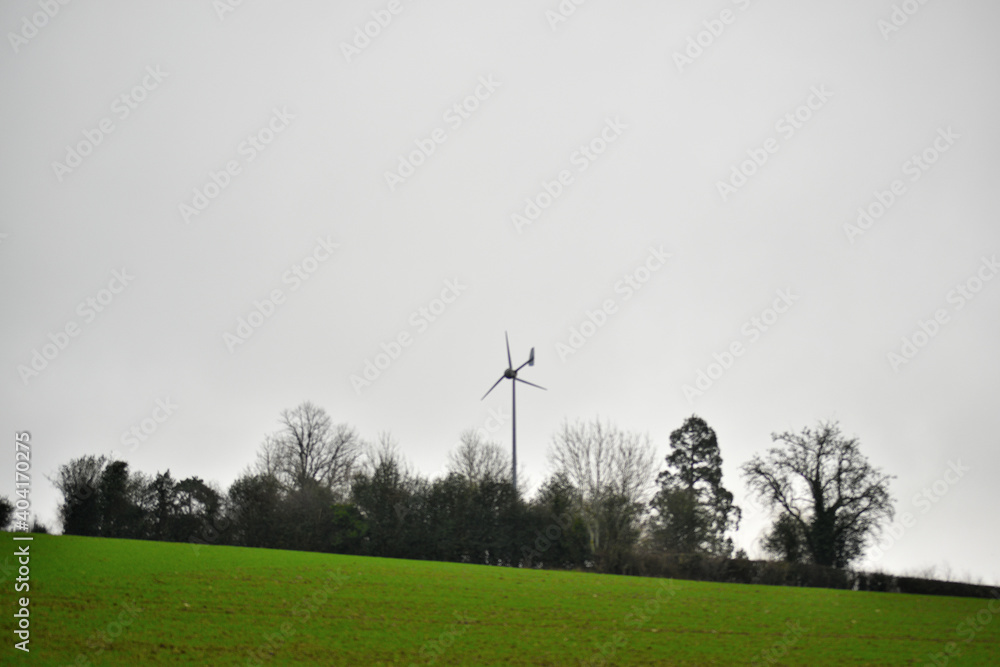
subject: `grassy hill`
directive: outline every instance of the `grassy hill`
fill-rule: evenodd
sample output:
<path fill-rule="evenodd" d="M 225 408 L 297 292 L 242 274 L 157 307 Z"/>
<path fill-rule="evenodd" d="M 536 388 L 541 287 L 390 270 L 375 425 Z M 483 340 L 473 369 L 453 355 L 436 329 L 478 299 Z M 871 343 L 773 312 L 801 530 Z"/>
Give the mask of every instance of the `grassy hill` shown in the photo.
<path fill-rule="evenodd" d="M 117 664 L 511 665 L 709 665 L 713 664 L 932 665 L 931 654 L 946 654 L 950 642 L 960 654 L 947 664 L 1000 665 L 1000 602 L 970 599 L 664 580 L 229 547 L 38 535 L 31 544 L 31 656 L 13 649 L 15 595 L 10 567 L 2 572 L 5 628 L 4 664 L 89 665 Z M 0 534 L 0 540 L 13 546 L 9 534 Z"/>

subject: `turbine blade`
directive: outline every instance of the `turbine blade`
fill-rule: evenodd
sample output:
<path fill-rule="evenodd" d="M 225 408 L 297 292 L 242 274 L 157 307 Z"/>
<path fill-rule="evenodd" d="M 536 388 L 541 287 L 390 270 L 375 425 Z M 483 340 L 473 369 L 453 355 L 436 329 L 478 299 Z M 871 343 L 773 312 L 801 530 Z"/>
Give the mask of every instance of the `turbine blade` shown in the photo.
<path fill-rule="evenodd" d="M 514 378 L 515 381 L 521 382 L 540 389 L 545 390 L 547 390 L 545 388 L 533 383 L 524 380 L 520 378 Z"/>
<path fill-rule="evenodd" d="M 508 368 L 513 368 L 512 363 L 510 350 L 509 345 L 509 338 L 507 333 L 505 330 L 505 337 L 506 345 L 508 360 Z"/>
<path fill-rule="evenodd" d="M 504 376 L 501 376 L 498 380 L 484 395 L 481 400 L 484 400 L 488 395 L 490 393 L 496 388 L 496 386 L 500 384 L 504 378 Z"/>

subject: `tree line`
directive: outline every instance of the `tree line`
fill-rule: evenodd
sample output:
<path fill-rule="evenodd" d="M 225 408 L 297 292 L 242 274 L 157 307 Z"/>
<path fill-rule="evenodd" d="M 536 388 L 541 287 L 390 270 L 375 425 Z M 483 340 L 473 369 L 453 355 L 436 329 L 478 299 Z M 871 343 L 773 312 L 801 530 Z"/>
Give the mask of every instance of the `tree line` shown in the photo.
<path fill-rule="evenodd" d="M 85 455 L 59 467 L 51 480 L 63 496 L 58 511 L 66 534 L 274 548 L 525 567 L 592 568 L 604 572 L 626 573 L 638 554 L 693 554 L 718 558 L 746 558 L 745 552 L 735 553 L 731 535 L 738 529 L 742 513 L 722 481 L 722 458 L 715 430 L 694 414 L 670 434 L 670 452 L 658 467 L 651 439 L 600 420 L 564 422 L 553 438 L 548 452 L 553 472 L 531 496 L 512 486 L 510 458 L 505 449 L 471 430 L 463 433 L 443 475 L 431 480 L 411 470 L 390 434 L 381 434 L 374 443 L 365 443 L 349 424 L 335 424 L 325 410 L 308 402 L 281 413 L 279 430 L 264 437 L 255 461 L 225 490 L 196 476 L 177 480 L 168 471 L 151 476 L 129 469 L 128 462 Z M 774 560 L 845 568 L 863 555 L 864 547 L 894 515 L 888 475 L 867 463 L 856 438 L 845 438 L 836 423 L 821 423 L 815 428 L 772 435 L 774 447 L 744 464 L 740 470 L 753 496 L 772 512 L 772 525 L 761 543 Z"/>

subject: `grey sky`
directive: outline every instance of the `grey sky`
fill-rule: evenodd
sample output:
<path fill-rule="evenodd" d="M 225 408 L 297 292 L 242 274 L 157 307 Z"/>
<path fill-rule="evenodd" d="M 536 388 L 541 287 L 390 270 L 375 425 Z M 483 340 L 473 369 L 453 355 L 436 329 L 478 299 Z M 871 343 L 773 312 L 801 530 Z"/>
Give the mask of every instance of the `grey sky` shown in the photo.
<path fill-rule="evenodd" d="M 3 432 L 33 432 L 33 505 L 44 522 L 55 522 L 57 494 L 42 476 L 73 457 L 115 449 L 137 470 L 201 476 L 227 487 L 248 463 L 281 411 L 309 399 L 371 439 L 388 429 L 418 471 L 439 474 L 462 429 L 487 427 L 491 411 L 509 415 L 508 391 L 479 400 L 506 365 L 502 333 L 508 329 L 516 364 L 535 346 L 538 363 L 523 376 L 549 389 L 519 391 L 519 462 L 533 487 L 547 475 L 546 447 L 563 419 L 602 417 L 651 436 L 665 456 L 670 432 L 695 411 L 717 431 L 725 463 L 725 480 L 747 515 L 736 541 L 752 551 L 767 517 L 748 509 L 737 466 L 771 445 L 770 434 L 836 418 L 874 463 L 893 474 L 897 510 L 914 516 L 875 564 L 899 572 L 937 564 L 1000 583 L 1000 541 L 995 532 L 1000 310 L 996 197 L 1000 45 L 993 36 L 1000 8 L 988 1 L 890 2 L 809 3 L 718 0 L 710 3 L 586 2 L 558 21 L 560 2 L 369 2 L 343 3 L 245 1 L 228 12 L 228 2 L 13 2 L 1 7 L 0 268 Z M 144 441 L 122 441 L 123 432 L 165 416 Z M 401 337 L 408 342 L 388 364 L 377 356 Z M 384 366 L 370 385 L 360 386 L 367 362 Z M 493 437 L 509 447 L 508 417 Z M 4 475 L 0 493 L 13 494 L 13 476 Z M 46 367 L 29 374 L 48 343 Z M 856 228 L 860 207 L 876 216 Z"/>

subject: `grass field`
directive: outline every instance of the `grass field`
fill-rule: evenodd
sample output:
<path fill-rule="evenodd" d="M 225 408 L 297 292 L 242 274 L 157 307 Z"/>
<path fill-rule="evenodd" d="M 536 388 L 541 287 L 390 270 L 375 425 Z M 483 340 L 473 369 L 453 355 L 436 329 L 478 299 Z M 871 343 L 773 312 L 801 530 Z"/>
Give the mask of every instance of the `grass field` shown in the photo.
<path fill-rule="evenodd" d="M 38 535 L 31 544 L 31 654 L 13 649 L 14 574 L 4 570 L 4 664 L 87 665 L 193 664 L 438 665 L 718 665 L 741 664 L 854 665 L 926 665 L 951 642 L 960 654 L 947 660 L 951 665 L 1000 665 L 1000 601 L 983 600 L 679 581 L 225 547 L 200 547 L 184 544 Z M 6 554 L 15 551 L 9 534 L 0 534 Z"/>

